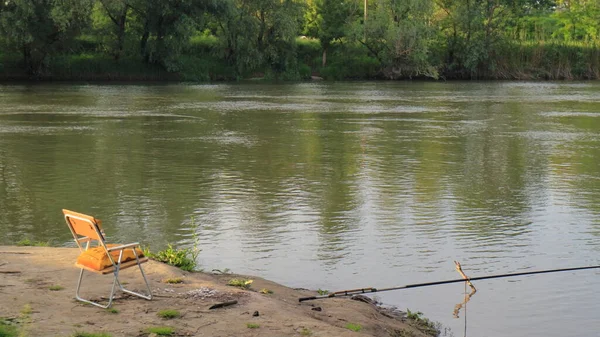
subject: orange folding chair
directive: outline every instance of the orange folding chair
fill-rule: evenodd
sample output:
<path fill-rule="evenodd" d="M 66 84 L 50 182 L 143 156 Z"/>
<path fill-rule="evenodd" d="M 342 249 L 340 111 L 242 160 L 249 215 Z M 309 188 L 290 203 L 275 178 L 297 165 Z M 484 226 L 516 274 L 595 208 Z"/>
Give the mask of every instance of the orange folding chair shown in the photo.
<path fill-rule="evenodd" d="M 63 213 L 67 224 L 81 252 L 75 265 L 81 269 L 77 285 L 76 294 L 76 299 L 103 308 L 109 308 L 115 296 L 116 284 L 123 292 L 149 300 L 152 300 L 152 293 L 141 264 L 148 261 L 148 258 L 144 256 L 137 242 L 128 244 L 119 245 L 106 243 L 104 232 L 101 228 L 101 221 L 91 216 L 63 209 Z M 81 298 L 79 294 L 83 276 L 84 270 L 103 275 L 113 273 L 113 282 L 111 292 L 108 298 L 108 303 L 104 305 L 98 302 Z M 124 288 L 119 279 L 119 274 L 120 270 L 136 266 L 138 266 L 147 288 L 147 295 L 129 290 Z M 94 246 L 89 245 L 92 241 L 96 241 L 98 245 Z M 85 247 L 81 244 L 85 242 Z"/>

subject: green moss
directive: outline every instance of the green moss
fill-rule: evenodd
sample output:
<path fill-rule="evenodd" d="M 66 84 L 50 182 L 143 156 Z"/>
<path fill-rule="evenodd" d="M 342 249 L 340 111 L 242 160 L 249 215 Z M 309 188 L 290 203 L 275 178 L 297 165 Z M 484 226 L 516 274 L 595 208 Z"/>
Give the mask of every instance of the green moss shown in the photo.
<path fill-rule="evenodd" d="M 12 325 L 5 324 L 1 319 L 0 322 L 0 337 L 17 337 L 18 335 L 18 331 L 16 327 Z"/>
<path fill-rule="evenodd" d="M 166 326 L 160 326 L 158 327 L 151 327 L 146 329 L 146 332 L 151 333 L 153 333 L 159 336 L 172 336 L 175 332 L 174 328 Z"/>
<path fill-rule="evenodd" d="M 251 280 L 243 278 L 235 278 L 228 281 L 227 285 L 232 286 L 234 286 L 246 289 L 250 288 L 251 284 L 252 284 L 253 280 Z"/>
<path fill-rule="evenodd" d="M 112 335 L 105 333 L 96 333 L 80 332 L 76 332 L 71 336 L 74 337 L 112 337 Z"/>
<path fill-rule="evenodd" d="M 362 326 L 359 324 L 352 323 L 348 323 L 345 327 L 350 330 L 356 332 L 360 331 L 362 330 Z"/>
<path fill-rule="evenodd" d="M 157 313 L 158 316 L 165 319 L 172 319 L 180 317 L 181 315 L 179 311 L 170 309 L 166 309 L 168 310 L 162 310 Z"/>

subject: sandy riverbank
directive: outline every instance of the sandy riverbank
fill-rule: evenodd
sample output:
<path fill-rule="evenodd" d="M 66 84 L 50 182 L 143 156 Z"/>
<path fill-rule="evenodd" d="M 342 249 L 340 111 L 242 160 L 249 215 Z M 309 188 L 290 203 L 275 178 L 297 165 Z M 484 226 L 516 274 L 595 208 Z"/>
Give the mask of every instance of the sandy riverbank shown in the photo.
<path fill-rule="evenodd" d="M 417 322 L 384 311 L 372 304 L 346 298 L 329 299 L 299 303 L 297 298 L 316 295 L 314 291 L 292 289 L 260 278 L 227 274 L 190 273 L 162 263 L 151 261 L 143 265 L 155 297 L 151 301 L 125 296 L 120 291 L 113 305 L 116 313 L 79 302 L 73 299 L 79 270 L 73 265 L 78 253 L 78 249 L 66 248 L 0 246 L 0 326 L 8 324 L 25 336 L 73 336 L 79 333 L 104 333 L 108 336 L 151 336 L 147 328 L 161 326 L 173 327 L 174 336 L 316 336 L 402 336 L 421 337 L 428 336 Z M 82 295 L 97 298 L 108 295 L 112 279 L 111 275 L 102 276 L 85 273 Z M 143 284 L 136 268 L 122 271 L 121 280 L 128 282 L 127 287 L 141 290 Z M 243 289 L 226 285 L 231 279 L 243 277 L 253 279 L 250 289 Z M 158 312 L 167 309 L 177 310 L 181 314 L 179 318 L 165 319 L 158 316 Z M 217 309 L 208 309 L 212 304 L 237 300 L 235 305 Z M 184 281 L 179 284 L 168 284 L 165 280 L 180 278 Z M 263 288 L 273 293 L 260 293 Z"/>

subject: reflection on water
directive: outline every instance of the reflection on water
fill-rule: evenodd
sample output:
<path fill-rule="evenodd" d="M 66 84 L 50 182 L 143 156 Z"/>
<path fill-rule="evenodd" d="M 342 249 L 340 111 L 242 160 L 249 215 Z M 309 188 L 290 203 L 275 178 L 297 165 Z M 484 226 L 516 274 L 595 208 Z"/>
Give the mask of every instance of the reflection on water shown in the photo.
<path fill-rule="evenodd" d="M 600 243 L 600 83 L 588 83 L 424 83 L 416 82 L 253 84 L 120 86 L 106 85 L 0 85 L 0 244 L 11 244 L 25 237 L 68 246 L 70 240 L 59 211 L 66 207 L 102 218 L 109 233 L 127 240 L 136 240 L 160 250 L 168 242 L 190 245 L 192 222 L 197 223 L 201 247 L 200 264 L 208 270 L 229 268 L 238 273 L 258 274 L 292 286 L 319 289 L 346 289 L 369 285 L 381 287 L 454 277 L 451 260 L 460 259 L 476 274 L 596 264 Z M 586 332 L 565 331 L 558 319 L 566 315 L 551 303 L 569 304 L 570 322 L 580 327 L 595 326 L 597 275 L 586 274 L 571 282 L 552 275 L 535 282 L 523 277 L 518 288 L 510 282 L 485 283 L 469 306 L 470 331 L 473 335 L 506 336 L 505 331 L 519 331 L 526 335 L 542 333 L 546 336 L 587 336 Z M 417 310 L 457 331 L 462 330 L 446 309 L 455 305 L 458 287 L 423 291 L 415 290 L 381 296 L 384 302 Z M 512 299 L 525 290 L 530 295 L 515 308 Z M 579 295 L 571 298 L 556 290 L 567 285 Z"/>

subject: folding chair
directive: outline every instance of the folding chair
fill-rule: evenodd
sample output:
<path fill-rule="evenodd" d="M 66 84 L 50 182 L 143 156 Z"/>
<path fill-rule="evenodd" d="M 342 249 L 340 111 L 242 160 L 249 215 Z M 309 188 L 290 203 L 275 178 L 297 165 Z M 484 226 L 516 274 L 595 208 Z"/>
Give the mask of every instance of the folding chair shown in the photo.
<path fill-rule="evenodd" d="M 63 213 L 68 226 L 81 252 L 75 265 L 81 269 L 77 285 L 76 294 L 76 299 L 102 308 L 109 308 L 115 296 L 115 288 L 117 284 L 123 292 L 143 298 L 148 300 L 152 300 L 152 293 L 141 264 L 147 262 L 148 258 L 144 256 L 139 247 L 139 243 L 133 243 L 121 245 L 111 244 L 106 244 L 104 231 L 101 228 L 101 221 L 91 216 L 63 209 Z M 106 305 L 93 301 L 81 298 L 79 294 L 83 276 L 84 270 L 103 275 L 113 273 L 113 282 L 111 291 Z M 138 266 L 147 288 L 148 295 L 125 289 L 119 280 L 119 274 L 120 270 L 135 266 Z M 91 241 L 97 241 L 97 246 L 90 247 Z M 85 248 L 81 244 L 85 242 Z"/>

